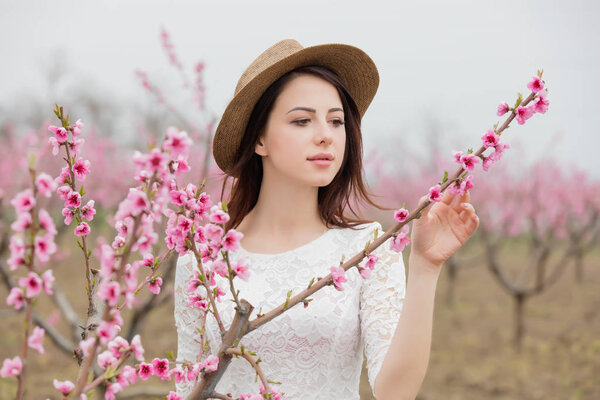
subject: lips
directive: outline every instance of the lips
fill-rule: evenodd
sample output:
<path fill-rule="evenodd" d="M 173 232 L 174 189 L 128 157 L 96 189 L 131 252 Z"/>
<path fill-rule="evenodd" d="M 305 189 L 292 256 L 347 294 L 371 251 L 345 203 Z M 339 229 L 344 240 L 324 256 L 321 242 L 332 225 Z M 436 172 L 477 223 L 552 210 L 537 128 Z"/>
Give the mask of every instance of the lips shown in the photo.
<path fill-rule="evenodd" d="M 333 161 L 333 155 L 329 153 L 319 153 L 307 159 L 310 161 L 321 160 Z"/>

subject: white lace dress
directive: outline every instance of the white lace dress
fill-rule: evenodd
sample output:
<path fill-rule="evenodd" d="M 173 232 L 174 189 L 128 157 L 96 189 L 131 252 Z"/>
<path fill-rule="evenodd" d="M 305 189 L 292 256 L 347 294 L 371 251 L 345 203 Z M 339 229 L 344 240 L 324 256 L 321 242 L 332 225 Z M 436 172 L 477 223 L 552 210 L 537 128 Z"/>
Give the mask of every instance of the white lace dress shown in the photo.
<path fill-rule="evenodd" d="M 287 400 L 306 399 L 345 399 L 359 399 L 359 383 L 364 352 L 367 358 L 368 377 L 372 389 L 401 313 L 406 284 L 402 254 L 389 251 L 389 240 L 373 252 L 380 257 L 371 276 L 368 280 L 362 279 L 355 267 L 347 272 L 342 292 L 330 285 L 317 292 L 307 308 L 299 304 L 244 337 L 240 343 L 257 354 L 262 359 L 261 366 L 268 380 L 282 382 L 276 386 Z M 289 251 L 277 254 L 263 254 L 251 253 L 242 248 L 229 254 L 233 264 L 238 257 L 244 257 L 251 264 L 249 281 L 234 280 L 242 298 L 246 299 L 255 307 L 250 320 L 262 309 L 264 313 L 283 303 L 290 288 L 296 294 L 306 288 L 312 278 L 327 276 L 331 266 L 338 266 L 342 253 L 348 258 L 362 250 L 377 228 L 382 232 L 380 223 L 375 222 L 359 226 L 360 230 L 333 228 L 311 242 Z M 178 336 L 178 349 L 177 360 L 195 362 L 206 357 L 209 353 L 201 354 L 199 329 L 204 317 L 202 312 L 189 306 L 185 287 L 196 268 L 196 259 L 190 254 L 178 258 L 175 285 L 175 320 Z M 258 393 L 259 380 L 249 363 L 241 358 L 234 358 L 216 388 L 218 392 L 237 396 L 244 392 Z M 217 324 L 211 313 L 206 318 L 206 335 L 211 353 L 215 355 L 221 342 Z M 219 312 L 227 329 L 234 315 L 234 304 L 228 291 L 219 305 Z M 177 392 L 185 398 L 193 390 L 193 383 L 177 384 Z"/>

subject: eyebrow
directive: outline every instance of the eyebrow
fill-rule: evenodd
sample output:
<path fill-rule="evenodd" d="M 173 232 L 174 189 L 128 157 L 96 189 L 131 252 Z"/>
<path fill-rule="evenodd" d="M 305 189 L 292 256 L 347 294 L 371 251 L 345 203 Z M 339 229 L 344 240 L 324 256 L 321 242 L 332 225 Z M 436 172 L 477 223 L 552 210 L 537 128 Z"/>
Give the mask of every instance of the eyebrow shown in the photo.
<path fill-rule="evenodd" d="M 316 113 L 316 110 L 312 108 L 306 107 L 295 107 L 288 111 L 288 113 L 289 113 L 296 110 L 301 110 L 313 113 Z M 336 111 L 340 111 L 343 112 L 343 109 L 338 107 L 336 107 L 328 110 L 328 113 Z"/>

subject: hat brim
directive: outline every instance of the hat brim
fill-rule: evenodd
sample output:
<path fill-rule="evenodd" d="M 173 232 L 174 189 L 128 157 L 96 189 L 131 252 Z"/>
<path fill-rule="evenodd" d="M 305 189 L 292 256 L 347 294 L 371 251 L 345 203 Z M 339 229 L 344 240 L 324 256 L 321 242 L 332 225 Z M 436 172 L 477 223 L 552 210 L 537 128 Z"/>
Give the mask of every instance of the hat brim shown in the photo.
<path fill-rule="evenodd" d="M 234 165 L 238 149 L 245 131 L 248 121 L 256 103 L 268 87 L 287 72 L 299 67 L 313 65 L 323 66 L 335 72 L 345 84 L 362 117 L 370 104 L 377 90 L 379 82 L 379 74 L 373 61 L 366 53 L 356 47 L 343 44 L 325 44 L 305 48 L 294 53 L 268 67 L 245 85 L 232 99 L 225 110 L 214 135 L 213 144 L 213 155 L 218 166 L 227 174 Z"/>

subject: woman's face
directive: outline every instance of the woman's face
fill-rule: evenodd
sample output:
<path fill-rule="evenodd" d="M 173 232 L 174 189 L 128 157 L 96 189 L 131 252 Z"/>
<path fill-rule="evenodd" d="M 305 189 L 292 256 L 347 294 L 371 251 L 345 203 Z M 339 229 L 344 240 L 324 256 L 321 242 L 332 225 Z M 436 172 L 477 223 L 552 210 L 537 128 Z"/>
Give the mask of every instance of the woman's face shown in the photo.
<path fill-rule="evenodd" d="M 272 176 L 277 179 L 289 179 L 301 184 L 319 187 L 328 185 L 337 174 L 344 158 L 346 135 L 343 106 L 336 88 L 331 84 L 316 76 L 304 74 L 294 78 L 286 84 L 276 100 L 270 113 L 264 131 L 255 147 L 255 152 L 262 156 L 264 178 Z M 314 157 L 321 160 L 313 161 Z"/>

